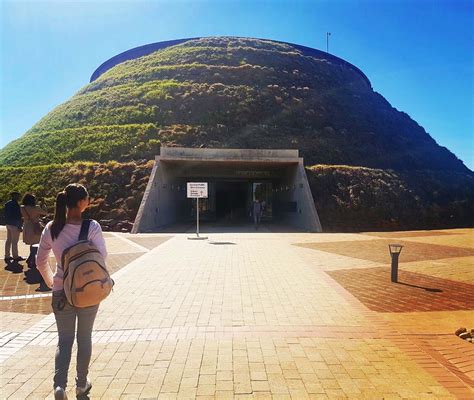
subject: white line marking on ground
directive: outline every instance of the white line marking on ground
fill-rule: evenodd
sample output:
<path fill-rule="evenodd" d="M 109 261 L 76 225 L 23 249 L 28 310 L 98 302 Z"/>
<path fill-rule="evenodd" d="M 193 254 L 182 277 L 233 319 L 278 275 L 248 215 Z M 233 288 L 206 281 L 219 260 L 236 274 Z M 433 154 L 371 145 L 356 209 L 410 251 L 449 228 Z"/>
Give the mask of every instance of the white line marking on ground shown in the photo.
<path fill-rule="evenodd" d="M 142 251 L 148 252 L 151 250 L 147 248 L 136 243 L 131 240 L 130 240 L 115 232 L 108 232 L 111 233 L 114 237 L 118 238 L 127 243 Z"/>
<path fill-rule="evenodd" d="M 10 300 L 27 299 L 37 298 L 50 297 L 52 293 L 50 292 L 51 293 L 33 294 L 25 295 L 5 296 L 0 296 L 0 301 Z"/>

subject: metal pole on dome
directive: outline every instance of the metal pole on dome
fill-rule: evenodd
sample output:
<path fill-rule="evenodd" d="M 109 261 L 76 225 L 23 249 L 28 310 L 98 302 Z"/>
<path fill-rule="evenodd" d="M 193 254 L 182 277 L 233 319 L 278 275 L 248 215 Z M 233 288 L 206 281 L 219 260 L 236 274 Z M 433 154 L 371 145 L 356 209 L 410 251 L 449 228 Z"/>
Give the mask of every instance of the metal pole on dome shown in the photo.
<path fill-rule="evenodd" d="M 327 53 L 329 53 L 329 36 L 331 36 L 331 32 L 327 32 L 326 34 L 327 38 Z"/>

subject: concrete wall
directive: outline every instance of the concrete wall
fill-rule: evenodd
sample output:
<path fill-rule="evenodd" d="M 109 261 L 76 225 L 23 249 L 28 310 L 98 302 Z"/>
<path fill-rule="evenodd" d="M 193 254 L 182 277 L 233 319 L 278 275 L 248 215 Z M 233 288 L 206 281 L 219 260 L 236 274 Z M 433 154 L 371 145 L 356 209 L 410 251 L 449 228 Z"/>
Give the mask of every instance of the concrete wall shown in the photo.
<path fill-rule="evenodd" d="M 155 225 L 155 214 L 152 209 L 152 199 L 158 195 L 157 183 L 156 181 L 158 173 L 158 167 L 159 163 L 155 159 L 155 163 L 152 169 L 149 180 L 138 211 L 131 233 L 150 232 L 154 229 Z"/>
<path fill-rule="evenodd" d="M 177 220 L 182 200 L 177 192 L 170 190 L 174 180 L 173 170 L 159 160 L 156 160 L 144 195 L 131 233 L 146 232 L 154 232 L 159 228 L 173 223 Z"/>
<path fill-rule="evenodd" d="M 257 162 L 272 161 L 279 162 L 288 160 L 298 162 L 298 150 L 288 149 L 234 149 L 212 148 L 191 148 L 169 147 L 163 147 L 160 151 L 159 160 L 196 160 L 229 161 L 248 161 Z"/>
<path fill-rule="evenodd" d="M 304 167 L 303 160 L 300 158 L 300 162 L 294 167 L 288 170 L 288 174 L 283 178 L 281 186 L 285 189 L 275 193 L 278 202 L 285 204 L 292 202 L 296 203 L 296 210 L 282 212 L 281 216 L 284 222 L 297 228 L 312 232 L 322 232 L 321 224 L 316 210 Z"/>
<path fill-rule="evenodd" d="M 297 228 L 313 232 L 321 232 L 322 230 L 305 172 L 302 158 L 298 158 L 298 150 L 267 150 L 245 149 L 199 149 L 177 148 L 163 148 L 157 157 L 133 227 L 132 233 L 157 231 L 164 226 L 177 222 L 186 200 L 186 196 L 184 191 L 183 166 L 187 163 L 192 166 L 201 165 L 206 166 L 209 178 L 226 176 L 221 174 L 226 171 L 237 169 L 242 165 L 269 166 L 278 166 L 281 175 L 277 180 L 284 189 L 274 192 L 274 198 L 281 204 L 296 203 L 296 210 L 291 212 L 287 211 L 280 214 L 284 222 Z M 180 191 L 176 191 L 178 183 L 181 187 Z M 193 171 L 189 171 L 189 178 L 193 175 Z M 244 175 L 244 179 L 253 180 Z M 226 167 L 222 166 L 222 162 L 226 163 Z"/>

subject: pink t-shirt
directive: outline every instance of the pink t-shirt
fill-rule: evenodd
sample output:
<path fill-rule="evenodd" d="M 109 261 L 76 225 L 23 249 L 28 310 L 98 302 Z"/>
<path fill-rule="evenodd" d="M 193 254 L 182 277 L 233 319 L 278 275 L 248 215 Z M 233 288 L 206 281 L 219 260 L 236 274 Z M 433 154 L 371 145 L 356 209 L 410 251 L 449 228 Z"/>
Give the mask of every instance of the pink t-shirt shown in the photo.
<path fill-rule="evenodd" d="M 50 229 L 52 222 L 48 222 L 42 233 L 36 258 L 37 269 L 43 277 L 48 287 L 52 287 L 53 291 L 58 291 L 63 289 L 63 270 L 60 264 L 63 251 L 67 248 L 73 245 L 78 241 L 81 225 L 71 224 L 66 224 L 56 239 L 52 240 Z M 91 220 L 88 235 L 88 240 L 92 242 L 98 249 L 105 259 L 107 254 L 105 242 L 100 224 L 96 220 Z M 53 268 L 49 263 L 49 258 L 51 249 L 56 259 L 56 266 Z"/>

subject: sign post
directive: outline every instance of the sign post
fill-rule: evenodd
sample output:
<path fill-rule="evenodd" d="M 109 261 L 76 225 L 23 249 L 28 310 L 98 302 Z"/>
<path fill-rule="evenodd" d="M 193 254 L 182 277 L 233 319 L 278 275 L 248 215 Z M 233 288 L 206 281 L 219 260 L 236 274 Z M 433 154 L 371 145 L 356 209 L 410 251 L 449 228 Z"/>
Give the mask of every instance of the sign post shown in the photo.
<path fill-rule="evenodd" d="M 208 237 L 199 237 L 199 198 L 208 198 L 208 182 L 187 182 L 187 198 L 196 198 L 196 237 L 188 237 L 188 239 L 193 240 L 204 240 Z"/>

